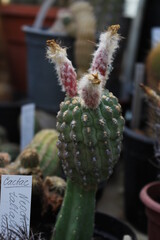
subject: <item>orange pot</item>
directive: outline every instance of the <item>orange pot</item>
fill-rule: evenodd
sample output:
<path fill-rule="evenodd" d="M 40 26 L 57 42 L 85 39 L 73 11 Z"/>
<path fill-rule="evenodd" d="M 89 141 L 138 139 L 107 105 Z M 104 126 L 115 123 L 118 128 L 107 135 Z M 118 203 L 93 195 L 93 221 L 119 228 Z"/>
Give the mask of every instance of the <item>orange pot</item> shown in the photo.
<path fill-rule="evenodd" d="M 19 4 L 21 5 L 15 4 L 11 4 L 7 5 L 0 5 L 0 14 L 1 16 L 3 33 L 6 46 L 6 54 L 10 71 L 11 81 L 14 90 L 16 94 L 21 95 L 25 95 L 27 90 L 27 76 L 26 71 L 27 73 L 26 66 L 27 62 L 25 36 L 22 30 L 22 25 L 32 25 L 37 14 L 39 10 L 40 6 L 25 5 Z M 45 27 L 49 27 L 53 23 L 57 16 L 58 8 L 51 8 L 48 12 L 44 24 Z"/>

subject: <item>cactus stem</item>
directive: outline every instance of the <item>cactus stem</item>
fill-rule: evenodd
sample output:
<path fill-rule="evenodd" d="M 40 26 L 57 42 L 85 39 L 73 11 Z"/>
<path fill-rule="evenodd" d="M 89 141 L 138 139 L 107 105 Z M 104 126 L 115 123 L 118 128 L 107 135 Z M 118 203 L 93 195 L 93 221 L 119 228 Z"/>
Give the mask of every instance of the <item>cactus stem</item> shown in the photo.
<path fill-rule="evenodd" d="M 77 184 L 68 179 L 67 182 L 67 187 L 64 200 L 63 205 L 60 211 L 59 216 L 64 216 L 59 218 L 58 219 L 58 220 L 55 227 L 53 237 L 52 235 L 52 240 L 60 240 L 64 239 L 67 240 L 71 240 L 75 239 L 75 233 L 76 235 L 76 239 L 79 240 L 86 240 L 91 239 L 93 231 L 94 219 L 95 201 L 96 187 L 87 191 L 82 187 L 80 186 L 77 187 Z M 69 208 L 70 204 L 73 208 Z M 85 220 L 85 225 L 84 222 L 84 218 Z"/>

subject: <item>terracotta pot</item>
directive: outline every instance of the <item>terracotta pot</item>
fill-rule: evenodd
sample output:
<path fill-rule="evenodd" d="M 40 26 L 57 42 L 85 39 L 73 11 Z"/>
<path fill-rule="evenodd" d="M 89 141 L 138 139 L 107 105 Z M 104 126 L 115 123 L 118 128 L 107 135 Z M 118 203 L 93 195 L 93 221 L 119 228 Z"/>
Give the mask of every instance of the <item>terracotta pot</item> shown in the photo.
<path fill-rule="evenodd" d="M 144 204 L 146 208 L 146 213 L 148 220 L 148 232 L 149 240 L 159 240 L 160 238 L 160 182 L 158 181 L 147 184 L 141 191 L 140 194 L 140 198 L 141 200 Z"/>
<path fill-rule="evenodd" d="M 27 89 L 26 71 L 26 49 L 25 36 L 22 30 L 22 25 L 32 25 L 37 14 L 39 10 L 40 6 L 25 5 L 21 4 L 20 5 L 16 4 L 10 4 L 8 5 L 0 5 L 0 12 L 5 43 L 6 45 L 6 50 L 7 58 L 9 66 L 11 79 L 13 87 L 16 93 L 21 94 L 25 94 Z M 48 13 L 46 19 L 44 23 L 44 27 L 51 26 L 56 18 L 58 10 L 58 8 L 51 8 Z"/>

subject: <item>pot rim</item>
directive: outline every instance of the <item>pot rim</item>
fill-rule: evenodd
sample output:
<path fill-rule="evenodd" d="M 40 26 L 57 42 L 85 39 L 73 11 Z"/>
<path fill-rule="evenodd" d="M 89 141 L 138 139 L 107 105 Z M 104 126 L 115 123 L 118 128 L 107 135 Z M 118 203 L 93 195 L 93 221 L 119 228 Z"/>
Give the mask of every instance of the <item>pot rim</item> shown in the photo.
<path fill-rule="evenodd" d="M 160 181 L 155 181 L 153 182 L 152 182 L 144 186 L 140 192 L 140 198 L 142 202 L 143 202 L 146 207 L 152 209 L 152 210 L 157 212 L 160 213 L 160 203 L 158 203 L 151 198 L 148 194 L 148 189 L 150 189 L 152 187 L 159 185 L 159 189 L 160 187 Z"/>
<path fill-rule="evenodd" d="M 142 141 L 147 143 L 152 144 L 154 143 L 154 139 L 145 135 L 141 134 L 137 132 L 132 129 L 128 128 L 130 127 L 125 126 L 124 129 L 124 135 L 126 135 L 133 138 L 134 139 L 138 139 L 136 140 Z"/>

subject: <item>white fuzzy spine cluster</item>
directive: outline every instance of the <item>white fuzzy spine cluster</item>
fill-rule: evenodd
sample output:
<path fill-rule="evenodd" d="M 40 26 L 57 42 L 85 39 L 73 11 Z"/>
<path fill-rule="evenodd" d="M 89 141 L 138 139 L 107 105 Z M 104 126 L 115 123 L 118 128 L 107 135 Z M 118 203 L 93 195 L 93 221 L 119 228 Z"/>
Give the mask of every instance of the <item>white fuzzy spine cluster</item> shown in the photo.
<path fill-rule="evenodd" d="M 58 75 L 59 83 L 62 87 L 62 91 L 66 91 L 66 93 L 71 97 L 75 97 L 73 96 L 77 95 L 77 76 L 74 68 L 71 62 L 67 57 L 66 49 L 61 48 L 59 45 L 55 44 L 55 48 L 51 47 L 53 46 L 48 46 L 47 49 L 47 53 L 46 55 L 48 59 L 49 59 L 51 63 L 55 64 L 55 67 Z"/>
<path fill-rule="evenodd" d="M 78 86 L 78 91 L 79 95 L 83 100 L 83 104 L 84 102 L 85 107 L 94 109 L 97 108 L 100 103 L 102 94 L 102 82 L 101 82 L 98 84 L 93 84 L 90 79 L 93 76 L 90 74 L 85 74 L 81 79 Z"/>
<path fill-rule="evenodd" d="M 89 72 L 92 73 L 98 72 L 98 73 L 100 77 L 103 81 L 103 84 L 104 86 L 108 78 L 109 72 L 108 66 L 111 66 L 113 59 L 114 54 L 119 45 L 120 35 L 117 33 L 113 33 L 112 30 L 109 29 L 107 32 L 101 33 L 100 38 L 99 45 L 98 43 L 97 49 L 93 55 L 93 59 Z"/>

